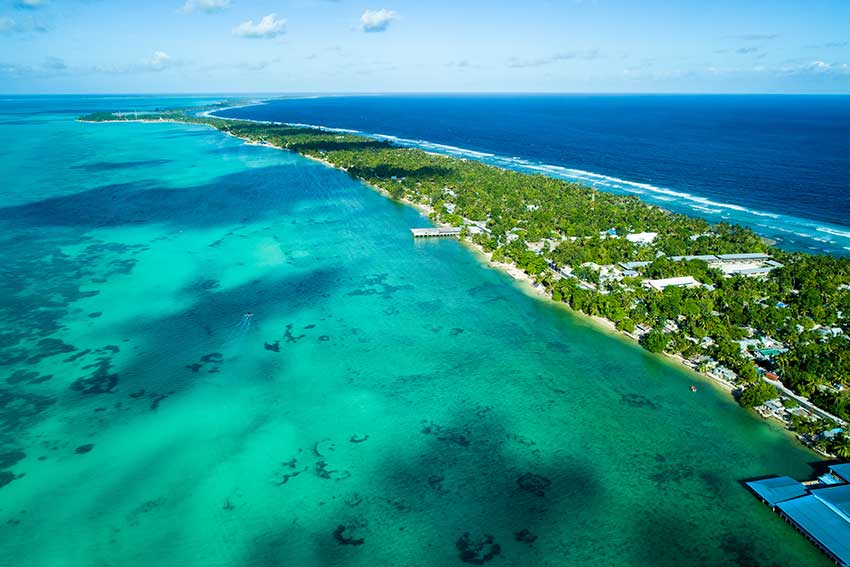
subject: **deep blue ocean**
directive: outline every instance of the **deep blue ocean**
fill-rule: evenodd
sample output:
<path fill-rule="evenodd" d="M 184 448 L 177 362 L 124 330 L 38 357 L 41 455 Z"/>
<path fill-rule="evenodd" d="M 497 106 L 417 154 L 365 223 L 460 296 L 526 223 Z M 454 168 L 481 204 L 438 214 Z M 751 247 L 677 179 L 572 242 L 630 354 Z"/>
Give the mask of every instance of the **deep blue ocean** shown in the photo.
<path fill-rule="evenodd" d="M 537 172 L 591 184 L 603 190 L 636 194 L 648 202 L 713 221 L 728 221 L 746 225 L 790 248 L 848 254 L 850 245 L 850 96 L 618 95 L 397 95 L 389 96 L 331 96 L 276 99 L 265 104 L 226 110 L 220 116 L 289 122 L 353 130 L 429 150 L 470 157 L 509 168 Z"/>

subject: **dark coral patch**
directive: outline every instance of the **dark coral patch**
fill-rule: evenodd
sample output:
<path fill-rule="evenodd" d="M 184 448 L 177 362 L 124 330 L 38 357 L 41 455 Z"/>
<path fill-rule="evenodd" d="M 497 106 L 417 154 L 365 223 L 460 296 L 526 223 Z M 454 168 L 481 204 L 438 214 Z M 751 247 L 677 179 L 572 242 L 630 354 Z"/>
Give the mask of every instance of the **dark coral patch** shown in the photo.
<path fill-rule="evenodd" d="M 303 338 L 307 335 L 301 334 L 297 336 L 292 334 L 292 324 L 287 324 L 285 329 L 284 338 L 287 343 L 296 343 Z"/>
<path fill-rule="evenodd" d="M 351 477 L 350 471 L 346 470 L 341 471 L 327 468 L 329 467 L 327 462 L 323 460 L 318 460 L 315 465 L 315 471 L 318 476 L 323 479 L 340 481 Z"/>
<path fill-rule="evenodd" d="M 475 565 L 483 565 L 493 559 L 501 553 L 501 548 L 499 544 L 495 543 L 494 536 L 485 534 L 482 538 L 474 540 L 470 534 L 466 532 L 459 538 L 455 544 L 462 562 Z"/>
<path fill-rule="evenodd" d="M 75 449 L 75 453 L 78 454 L 84 454 L 89 452 L 93 449 L 94 445 L 95 444 L 86 444 L 79 446 Z"/>
<path fill-rule="evenodd" d="M 24 476 L 23 474 L 19 475 L 15 475 L 13 472 L 7 471 L 0 471 L 0 488 L 1 488 L 9 484 L 15 480 Z"/>
<path fill-rule="evenodd" d="M 165 394 L 160 394 L 153 396 L 151 402 L 150 407 L 151 411 L 156 411 L 159 407 L 162 401 L 166 399 L 175 392 L 172 391 Z"/>
<path fill-rule="evenodd" d="M 53 375 L 41 375 L 37 372 L 24 370 L 18 370 L 8 377 L 6 378 L 6 382 L 11 385 L 15 385 L 23 383 L 32 384 L 36 384 L 48 381 L 53 378 Z"/>
<path fill-rule="evenodd" d="M 96 363 L 85 368 L 96 368 L 87 378 L 80 378 L 73 382 L 71 386 L 72 390 L 77 391 L 84 395 L 96 394 L 113 393 L 119 381 L 118 374 L 109 372 L 111 365 L 108 359 L 101 359 Z"/>
<path fill-rule="evenodd" d="M 45 338 L 38 341 L 37 345 L 39 352 L 28 359 L 28 363 L 37 363 L 45 358 L 59 354 L 76 351 L 75 347 L 66 343 L 59 339 L 49 338 Z"/>
<path fill-rule="evenodd" d="M 20 450 L 16 450 L 3 453 L 0 453 L 0 469 L 10 468 L 26 457 L 26 453 Z"/>
<path fill-rule="evenodd" d="M 51 405 L 55 403 L 55 399 L 35 394 L 31 394 L 15 390 L 0 389 L 0 433 L 9 433 L 20 429 L 28 425 Z"/>
<path fill-rule="evenodd" d="M 632 407 L 639 408 L 658 409 L 658 406 L 651 400 L 642 394 L 630 393 L 622 396 L 622 403 Z"/>
<path fill-rule="evenodd" d="M 462 447 L 468 447 L 470 444 L 467 431 L 458 431 L 452 428 L 446 427 L 430 422 L 423 420 L 423 424 L 422 433 L 428 435 L 433 435 L 439 440 L 454 443 Z"/>
<path fill-rule="evenodd" d="M 352 536 L 346 536 L 345 533 L 353 528 L 341 524 L 334 530 L 333 535 L 334 539 L 341 545 L 349 545 L 358 546 L 365 543 L 365 539 L 361 537 L 359 538 Z"/>
<path fill-rule="evenodd" d="M 523 473 L 516 481 L 520 489 L 540 497 L 545 496 L 545 491 L 551 486 L 551 481 L 543 476 L 531 473 Z"/>

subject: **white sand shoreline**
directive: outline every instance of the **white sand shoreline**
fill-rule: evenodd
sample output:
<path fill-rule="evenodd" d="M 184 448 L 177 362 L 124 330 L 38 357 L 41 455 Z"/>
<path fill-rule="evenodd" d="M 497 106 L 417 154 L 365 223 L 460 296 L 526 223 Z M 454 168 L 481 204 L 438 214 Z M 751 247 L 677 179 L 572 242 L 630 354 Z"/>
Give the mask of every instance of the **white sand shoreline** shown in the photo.
<path fill-rule="evenodd" d="M 469 240 L 460 240 L 483 265 L 497 270 L 511 277 L 519 289 L 537 299 L 546 301 L 569 312 L 588 323 L 597 330 L 606 334 L 634 344 L 638 343 L 638 339 L 633 335 L 616 329 L 615 323 L 602 317 L 589 315 L 575 310 L 563 302 L 555 301 L 549 293 L 534 286 L 535 282 L 533 278 L 514 264 L 509 262 L 494 262 L 491 254 L 487 253 L 481 246 Z M 714 387 L 718 387 L 731 395 L 738 389 L 735 385 L 706 373 L 700 372 L 688 365 L 683 357 L 677 354 L 661 353 L 660 359 Z M 326 166 L 348 173 L 347 169 L 336 165 L 322 158 L 303 154 L 268 142 L 261 142 L 227 132 L 208 124 L 197 124 L 203 126 L 207 126 L 228 136 L 241 140 L 247 145 L 262 146 L 284 151 L 288 151 Z M 394 198 L 385 190 L 372 184 L 360 177 L 354 177 L 371 189 L 394 201 L 399 202 L 416 209 L 432 223 L 442 227 L 449 227 L 449 225 L 432 221 L 430 216 L 434 211 L 433 207 L 404 198 L 398 199 Z M 131 122 L 154 123 L 168 123 L 190 125 L 194 123 L 177 120 L 143 120 L 79 121 L 93 123 L 126 123 Z M 822 454 L 800 440 L 783 422 L 776 420 L 793 440 L 817 455 Z M 238 121 L 261 122 L 257 121 L 208 116 L 215 119 Z M 439 153 L 432 153 L 436 156 L 449 157 Z"/>

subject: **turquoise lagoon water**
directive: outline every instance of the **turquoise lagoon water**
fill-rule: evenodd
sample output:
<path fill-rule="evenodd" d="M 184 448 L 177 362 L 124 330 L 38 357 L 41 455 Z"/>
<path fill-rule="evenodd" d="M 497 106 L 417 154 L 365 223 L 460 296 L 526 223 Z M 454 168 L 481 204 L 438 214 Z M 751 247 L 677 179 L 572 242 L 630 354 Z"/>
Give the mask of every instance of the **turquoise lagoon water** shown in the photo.
<path fill-rule="evenodd" d="M 694 378 L 564 311 L 530 297 L 455 241 L 413 243 L 407 229 L 427 222 L 414 210 L 394 204 L 343 173 L 287 153 L 244 144 L 206 128 L 163 124 L 80 124 L 72 117 L 93 108 L 128 108 L 121 100 L 15 99 L 0 102 L 1 150 L 0 273 L 0 557 L 16 566 L 175 565 L 231 566 L 518 565 L 792 566 L 829 564 L 813 547 L 741 487 L 740 479 L 774 473 L 808 477 L 814 457 L 776 427 L 754 418 L 706 383 L 692 394 Z"/>

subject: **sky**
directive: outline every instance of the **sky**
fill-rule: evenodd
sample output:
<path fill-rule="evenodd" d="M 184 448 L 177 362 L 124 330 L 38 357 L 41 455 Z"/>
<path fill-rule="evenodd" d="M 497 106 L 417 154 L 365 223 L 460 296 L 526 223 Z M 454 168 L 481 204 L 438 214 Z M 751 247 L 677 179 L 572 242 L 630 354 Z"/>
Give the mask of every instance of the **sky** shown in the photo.
<path fill-rule="evenodd" d="M 850 0 L 676 0 L 561 0 L 144 0 L 0 0 L 0 93 L 205 93 L 412 92 L 850 93 Z"/>

